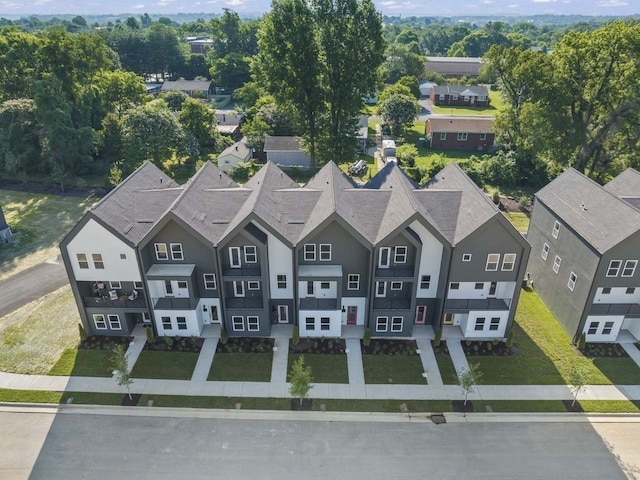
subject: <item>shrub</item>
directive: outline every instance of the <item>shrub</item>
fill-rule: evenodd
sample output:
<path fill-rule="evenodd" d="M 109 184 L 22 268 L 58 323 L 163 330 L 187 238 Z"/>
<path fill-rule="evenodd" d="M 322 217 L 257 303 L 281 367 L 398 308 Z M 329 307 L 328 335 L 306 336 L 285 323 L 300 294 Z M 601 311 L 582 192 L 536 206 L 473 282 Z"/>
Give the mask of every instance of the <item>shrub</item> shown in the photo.
<path fill-rule="evenodd" d="M 172 347 L 174 342 L 173 339 L 173 338 L 166 336 L 167 337 L 163 337 L 163 339 L 168 348 L 170 348 Z"/>
<path fill-rule="evenodd" d="M 146 325 L 145 328 L 146 335 L 147 341 L 150 344 L 154 344 L 156 340 L 153 330 L 150 325 Z"/>
<path fill-rule="evenodd" d="M 513 346 L 514 338 L 514 334 L 513 330 L 511 330 L 508 336 L 505 344 L 507 348 L 511 348 Z"/>
<path fill-rule="evenodd" d="M 495 190 L 492 195 L 492 199 L 494 204 L 498 205 L 500 202 L 500 194 L 499 190 Z"/>
<path fill-rule="evenodd" d="M 362 342 L 365 347 L 367 347 L 370 345 L 371 341 L 371 335 L 370 328 L 368 327 L 366 327 L 364 333 L 363 339 Z"/>
<path fill-rule="evenodd" d="M 292 339 L 293 346 L 294 345 L 298 345 L 300 341 L 299 328 L 296 324 L 293 328 Z"/>
<path fill-rule="evenodd" d="M 83 341 L 87 339 L 87 333 L 82 323 L 80 323 L 78 324 L 79 332 L 79 336 L 81 341 Z"/>
<path fill-rule="evenodd" d="M 577 347 L 580 351 L 584 350 L 586 346 L 586 334 L 584 333 L 583 332 L 579 338 Z"/>
<path fill-rule="evenodd" d="M 436 331 L 434 341 L 433 343 L 436 348 L 440 346 L 441 342 L 442 334 L 442 327 L 439 327 Z"/>
<path fill-rule="evenodd" d="M 229 338 L 224 327 L 224 325 L 221 325 L 220 336 L 220 341 L 223 345 L 227 343 L 229 339 Z"/>

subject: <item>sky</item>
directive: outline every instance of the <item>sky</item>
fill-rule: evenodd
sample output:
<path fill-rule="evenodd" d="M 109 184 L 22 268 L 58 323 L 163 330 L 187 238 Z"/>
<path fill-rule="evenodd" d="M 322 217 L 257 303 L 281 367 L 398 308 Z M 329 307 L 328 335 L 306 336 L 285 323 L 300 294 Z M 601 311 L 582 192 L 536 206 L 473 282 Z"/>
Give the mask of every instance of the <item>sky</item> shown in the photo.
<path fill-rule="evenodd" d="M 424 16 L 521 15 L 549 14 L 564 15 L 609 15 L 622 16 L 640 14 L 640 0 L 373 0 L 379 11 L 388 16 Z M 190 13 L 222 13 L 223 8 L 229 8 L 243 15 L 260 15 L 270 9 L 270 0 L 157 0 L 85 0 L 0 0 L 0 15 L 26 15 L 30 14 L 49 15 L 62 14 L 89 15 L 130 13 L 136 16 L 145 12 L 151 14 Z"/>

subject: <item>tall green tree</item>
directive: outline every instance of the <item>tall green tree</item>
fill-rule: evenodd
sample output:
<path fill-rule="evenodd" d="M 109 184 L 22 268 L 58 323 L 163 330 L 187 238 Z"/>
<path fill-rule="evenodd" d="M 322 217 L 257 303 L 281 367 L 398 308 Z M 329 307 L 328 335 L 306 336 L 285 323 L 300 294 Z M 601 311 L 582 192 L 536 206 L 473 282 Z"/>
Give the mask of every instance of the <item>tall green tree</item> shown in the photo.
<path fill-rule="evenodd" d="M 215 116 L 214 111 L 204 104 L 189 98 L 182 104 L 182 108 L 179 115 L 180 124 L 187 130 L 191 132 L 198 142 L 201 147 L 208 146 L 214 146 L 221 141 L 218 132 L 213 127 Z"/>
<path fill-rule="evenodd" d="M 417 115 L 419 106 L 413 97 L 401 94 L 394 94 L 390 96 L 379 105 L 379 113 L 385 122 L 390 123 L 393 134 L 397 136 L 401 135 L 404 128 L 412 125 Z"/>

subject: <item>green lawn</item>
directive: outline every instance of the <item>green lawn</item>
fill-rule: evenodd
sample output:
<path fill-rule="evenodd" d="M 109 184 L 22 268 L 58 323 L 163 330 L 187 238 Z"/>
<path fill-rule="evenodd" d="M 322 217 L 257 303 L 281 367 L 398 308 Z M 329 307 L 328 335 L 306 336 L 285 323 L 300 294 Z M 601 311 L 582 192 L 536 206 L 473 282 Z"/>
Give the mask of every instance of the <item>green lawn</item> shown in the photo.
<path fill-rule="evenodd" d="M 454 106 L 433 106 L 433 113 L 437 114 L 448 115 L 471 116 L 493 116 L 504 107 L 504 103 L 498 91 L 489 90 L 490 105 L 487 107 L 476 107 Z"/>
<path fill-rule="evenodd" d="M 112 376 L 112 369 L 110 365 L 111 350 L 97 350 L 67 349 L 54 366 L 48 373 L 48 375 L 68 376 L 79 376 L 108 377 Z"/>
<path fill-rule="evenodd" d="M 367 170 L 361 175 L 357 177 L 351 177 L 357 181 L 363 181 L 365 182 L 377 174 L 378 170 L 378 166 L 373 156 L 367 155 L 359 155 L 358 158 L 363 159 L 367 161 Z M 342 171 L 346 174 L 350 176 L 348 169 L 353 162 L 348 162 L 344 163 L 340 163 L 339 166 Z"/>
<path fill-rule="evenodd" d="M 473 400 L 474 413 L 489 412 L 506 413 L 515 412 L 566 412 L 566 408 L 561 400 L 539 400 L 503 401 L 489 400 L 483 401 Z"/>
<path fill-rule="evenodd" d="M 523 233 L 527 232 L 530 220 L 530 217 L 524 213 L 518 212 L 506 212 L 504 213 L 507 218 L 519 232 Z"/>
<path fill-rule="evenodd" d="M 440 354 L 436 354 L 436 359 L 441 376 L 443 380 L 444 384 L 452 384 L 454 385 L 459 384 L 458 378 L 452 361 L 449 355 Z"/>
<path fill-rule="evenodd" d="M 36 301 L 21 308 L 4 317 L 0 323 L 0 371 L 27 374 L 46 374 L 58 361 L 63 353 L 68 349 L 74 348 L 79 342 L 78 326 L 79 316 L 70 288 L 67 286 L 49 294 Z"/>
<path fill-rule="evenodd" d="M 578 402 L 584 411 L 590 413 L 640 413 L 640 401 L 617 400 L 612 400 L 608 401 L 604 400 L 598 401 L 580 401 Z"/>
<path fill-rule="evenodd" d="M 62 396 L 61 392 L 29 390 L 20 390 L 0 389 L 0 402 L 36 403 L 51 403 L 56 404 L 60 403 Z"/>
<path fill-rule="evenodd" d="M 13 232 L 15 241 L 12 245 L 0 249 L 0 280 L 59 254 L 58 244 L 96 200 L 95 198 L 83 198 L 0 190 L 0 201 L 5 217 Z"/>
<path fill-rule="evenodd" d="M 286 398 L 261 398 L 239 397 L 220 397 L 198 396 L 179 396 L 157 395 L 142 395 L 138 405 L 142 406 L 146 406 L 150 400 L 153 400 L 153 406 L 162 407 L 199 408 L 224 409 L 232 409 L 236 408 L 236 404 L 241 404 L 241 409 L 282 410 L 290 410 L 290 399 Z"/>
<path fill-rule="evenodd" d="M 208 376 L 208 380 L 213 381 L 234 381 L 257 382 L 269 382 L 271 377 L 272 359 L 274 354 L 270 353 L 216 353 Z"/>
<path fill-rule="evenodd" d="M 312 375 L 313 383 L 349 383 L 347 361 L 347 355 L 315 354 L 304 354 L 305 365 L 310 366 L 312 370 Z M 292 365 L 298 358 L 302 354 L 290 354 L 288 358 L 288 363 L 287 372 L 291 371 Z M 312 390 L 311 396 L 314 394 Z"/>
<path fill-rule="evenodd" d="M 95 405 L 120 405 L 125 394 L 123 393 L 106 393 L 84 392 L 65 392 L 62 396 L 60 403 L 65 404 L 70 398 L 72 404 Z"/>
<path fill-rule="evenodd" d="M 372 384 L 426 384 L 427 380 L 423 376 L 424 371 L 419 355 L 398 355 L 394 356 L 386 355 L 371 355 L 363 354 L 362 358 L 364 370 L 365 383 Z"/>
<path fill-rule="evenodd" d="M 199 355 L 197 353 L 177 352 L 163 352 L 144 350 L 137 361 L 132 371 L 132 377 L 136 378 L 157 379 L 167 379 L 190 380 Z"/>

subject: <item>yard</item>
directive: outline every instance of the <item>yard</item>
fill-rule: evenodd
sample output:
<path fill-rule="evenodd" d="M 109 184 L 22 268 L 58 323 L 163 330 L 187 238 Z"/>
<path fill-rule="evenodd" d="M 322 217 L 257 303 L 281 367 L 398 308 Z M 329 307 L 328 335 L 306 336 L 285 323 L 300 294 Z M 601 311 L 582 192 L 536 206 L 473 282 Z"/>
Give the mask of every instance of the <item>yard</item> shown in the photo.
<path fill-rule="evenodd" d="M 168 352 L 144 350 L 140 355 L 131 373 L 132 378 L 158 379 L 190 380 L 198 358 L 199 354 L 187 352 Z"/>
<path fill-rule="evenodd" d="M 0 249 L 0 280 L 42 262 L 59 254 L 58 245 L 61 240 L 95 202 L 96 198 L 83 198 L 68 196 L 20 192 L 8 190 L 0 190 L 0 202 L 6 219 L 14 233 L 15 243 L 11 246 Z"/>
<path fill-rule="evenodd" d="M 505 212 L 505 215 L 507 218 L 520 233 L 526 233 L 528 229 L 530 218 L 527 214 L 520 212 Z"/>
<path fill-rule="evenodd" d="M 63 354 L 55 365 L 48 373 L 48 375 L 75 376 L 108 377 L 112 376 L 112 370 L 110 362 L 111 350 L 75 349 L 68 349 Z"/>
<path fill-rule="evenodd" d="M 493 116 L 497 113 L 504 107 L 504 103 L 499 92 L 495 91 L 489 90 L 490 103 L 488 107 L 475 107 L 453 106 L 433 106 L 433 113 L 443 115 L 474 116 Z"/>
<path fill-rule="evenodd" d="M 371 355 L 363 354 L 362 358 L 364 370 L 365 383 L 370 384 L 426 384 L 427 380 L 423 375 L 424 371 L 419 355 L 383 355 L 385 354 Z"/>
<path fill-rule="evenodd" d="M 232 381 L 255 382 L 269 382 L 271 378 L 271 373 L 273 353 L 216 353 L 207 380 L 212 381 Z"/>
<path fill-rule="evenodd" d="M 311 367 L 312 375 L 312 383 L 349 383 L 347 363 L 347 354 L 304 354 L 304 359 L 305 365 Z M 302 354 L 289 354 L 287 372 L 291 372 L 292 365 L 298 358 Z"/>

